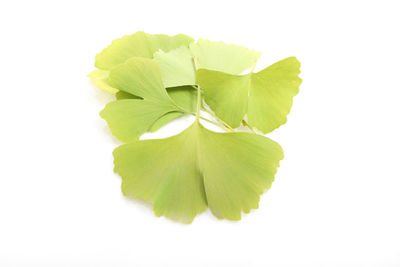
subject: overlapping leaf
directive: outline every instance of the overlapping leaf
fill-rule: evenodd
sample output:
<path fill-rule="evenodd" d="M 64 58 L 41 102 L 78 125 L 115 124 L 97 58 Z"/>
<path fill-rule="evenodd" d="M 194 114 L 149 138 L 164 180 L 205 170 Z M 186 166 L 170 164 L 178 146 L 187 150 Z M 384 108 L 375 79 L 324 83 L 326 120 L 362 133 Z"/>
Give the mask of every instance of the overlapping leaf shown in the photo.
<path fill-rule="evenodd" d="M 171 98 L 178 106 L 183 108 L 187 112 L 177 111 L 173 111 L 166 114 L 159 118 L 148 130 L 149 132 L 153 132 L 159 129 L 163 126 L 171 121 L 184 115 L 187 113 L 194 112 L 196 111 L 196 107 L 197 93 L 193 86 L 181 86 L 179 87 L 173 87 L 167 88 L 168 94 Z M 116 92 L 116 97 L 118 100 L 125 99 L 137 99 L 140 98 L 129 93 L 122 91 Z"/>
<path fill-rule="evenodd" d="M 90 79 L 91 77 L 92 82 L 101 89 L 110 93 L 111 94 L 116 94 L 119 90 L 109 85 L 107 81 L 109 76 L 109 71 L 105 70 L 93 70 L 88 76 Z"/>
<path fill-rule="evenodd" d="M 112 86 L 132 95 L 144 98 L 142 99 L 123 99 L 108 103 L 100 115 L 106 120 L 114 136 L 124 142 L 129 142 L 137 139 L 142 134 L 150 129 L 161 116 L 173 112 L 185 112 L 184 108 L 178 106 L 170 97 L 167 93 L 161 80 L 161 75 L 157 63 L 150 59 L 134 57 L 121 64 L 114 68 L 110 73 L 109 81 Z"/>
<path fill-rule="evenodd" d="M 260 53 L 242 47 L 200 39 L 196 44 L 189 36 L 150 35 L 140 32 L 115 41 L 96 57 L 96 65 L 99 69 L 89 75 L 94 82 L 103 89 L 116 94 L 117 101 L 107 104 L 101 115 L 107 122 L 113 134 L 122 141 L 128 143 L 114 150 L 115 171 L 122 177 L 122 192 L 129 197 L 139 198 L 152 203 L 155 214 L 189 224 L 195 216 L 209 207 L 216 217 L 232 220 L 239 220 L 242 214 L 258 207 L 259 197 L 271 185 L 283 154 L 280 145 L 262 135 L 240 132 L 217 133 L 204 128 L 200 122 L 203 97 L 216 114 L 216 119 L 233 128 L 238 127 L 242 122 L 265 133 L 273 130 L 285 122 L 291 106 L 293 96 L 297 94 L 301 80 L 298 76 L 300 65 L 296 58 L 287 58 L 257 73 L 238 75 L 255 65 Z M 155 131 L 170 121 L 184 114 L 192 114 L 196 111 L 196 121 L 180 134 L 169 138 L 139 141 L 140 135 L 147 131 Z"/>
<path fill-rule="evenodd" d="M 161 50 L 166 52 L 182 46 L 187 46 L 194 41 L 191 37 L 181 34 L 170 36 L 162 34 L 149 34 L 139 31 L 134 34 L 125 36 L 119 39 L 114 40 L 111 45 L 106 48 L 100 53 L 96 55 L 96 59 L 95 66 L 100 69 L 106 70 L 110 70 L 114 67 L 124 62 L 132 57 L 136 57 L 153 58 L 153 55 L 156 51 Z"/>
<path fill-rule="evenodd" d="M 292 105 L 292 99 L 298 92 L 301 79 L 297 76 L 300 72 L 300 62 L 294 57 L 290 57 L 272 65 L 257 73 L 251 73 L 244 75 L 233 75 L 221 72 L 200 69 L 197 73 L 197 81 L 204 93 L 205 101 L 215 112 L 217 116 L 234 128 L 239 126 L 247 113 L 247 123 L 251 126 L 255 127 L 264 133 L 270 132 L 286 122 L 286 118 Z"/>
<path fill-rule="evenodd" d="M 111 45 L 110 45 L 101 52 L 96 55 L 95 67 L 99 69 L 94 71 L 88 75 L 96 85 L 102 89 L 114 94 L 118 91 L 118 89 L 111 87 L 108 82 L 109 71 L 120 64 L 133 57 L 153 58 L 153 54 L 158 50 L 167 52 L 182 46 L 187 46 L 194 41 L 191 37 L 181 34 L 170 36 L 162 34 L 156 34 L 156 35 L 145 33 L 140 31 L 131 35 L 127 35 L 119 39 L 114 40 Z"/>
<path fill-rule="evenodd" d="M 263 136 L 247 133 L 215 133 L 204 128 L 197 120 L 193 125 L 178 135 L 164 139 L 138 141 L 118 147 L 114 152 L 115 171 L 122 177 L 122 190 L 125 196 L 143 199 L 153 204 L 155 214 L 186 223 L 190 223 L 197 214 L 205 210 L 208 206 L 216 217 L 232 220 L 240 220 L 242 211 L 246 213 L 258 207 L 259 197 L 264 191 L 270 187 L 280 161 L 284 156 L 279 144 Z"/>
<path fill-rule="evenodd" d="M 231 74 L 238 74 L 251 67 L 256 63 L 261 54 L 259 52 L 235 45 L 229 45 L 222 42 L 213 42 L 203 39 L 199 39 L 196 43 L 192 43 L 187 47 L 181 47 L 169 52 L 159 51 L 154 54 L 154 59 L 159 63 L 164 83 L 168 87 L 184 85 L 192 85 L 196 84 L 196 72 L 192 57 L 196 57 L 198 68 L 202 68 L 219 71 Z"/>

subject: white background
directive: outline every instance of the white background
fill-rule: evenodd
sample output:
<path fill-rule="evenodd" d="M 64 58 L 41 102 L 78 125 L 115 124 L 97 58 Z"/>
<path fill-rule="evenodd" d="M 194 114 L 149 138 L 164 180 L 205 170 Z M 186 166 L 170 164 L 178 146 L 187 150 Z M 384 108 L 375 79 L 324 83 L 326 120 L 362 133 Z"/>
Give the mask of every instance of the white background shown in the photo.
<path fill-rule="evenodd" d="M 400 266 L 400 104 L 400 21 L 398 1 L 216 1 L 114 1 L 1 1 L 0 6 L 0 95 L 0 266 L 311 266 Z M 183 33 L 196 37 L 242 45 L 264 52 L 257 68 L 262 68 L 289 56 L 296 56 L 302 63 L 302 85 L 286 124 L 268 136 L 281 144 L 286 153 L 272 188 L 261 197 L 260 208 L 243 217 L 241 222 L 219 221 L 208 212 L 198 216 L 190 226 L 155 217 L 150 207 L 139 202 L 125 199 L 120 192 L 120 178 L 113 173 L 112 150 L 119 144 L 110 134 L 105 122 L 97 115 L 108 100 L 107 94 L 96 89 L 85 76 L 94 69 L 94 56 L 114 39 L 138 31 L 171 34 Z M 192 118 L 185 118 L 177 125 L 167 127 L 154 137 L 163 137 L 180 131 Z"/>

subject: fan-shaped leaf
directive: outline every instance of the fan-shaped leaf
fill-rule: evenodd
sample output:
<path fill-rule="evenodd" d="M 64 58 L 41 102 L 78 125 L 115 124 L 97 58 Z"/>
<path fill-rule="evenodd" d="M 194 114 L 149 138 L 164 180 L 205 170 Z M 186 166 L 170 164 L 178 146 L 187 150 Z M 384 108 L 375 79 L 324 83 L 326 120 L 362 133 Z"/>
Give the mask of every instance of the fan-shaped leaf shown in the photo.
<path fill-rule="evenodd" d="M 167 52 L 163 51 L 159 51 L 154 54 L 154 58 L 160 65 L 163 80 L 166 87 L 185 85 L 192 85 L 196 84 L 196 75 L 195 67 L 193 63 L 193 57 L 195 56 L 198 62 L 198 68 L 202 68 L 219 71 L 231 74 L 238 74 L 251 67 L 256 63 L 261 54 L 261 53 L 240 46 L 228 44 L 221 42 L 213 42 L 203 39 L 199 39 L 197 43 L 191 43 L 190 48 L 186 47 L 181 47 Z"/>
<path fill-rule="evenodd" d="M 144 99 L 127 99 L 114 101 L 107 104 L 105 108 L 100 114 L 107 122 L 114 136 L 122 141 L 127 142 L 137 139 L 140 135 L 148 130 L 161 116 L 174 111 L 184 112 L 168 95 L 161 80 L 161 76 L 158 65 L 155 61 L 144 58 L 136 58 L 134 57 L 114 68 L 110 73 L 109 81 L 112 86 L 130 94 L 140 97 Z"/>
<path fill-rule="evenodd" d="M 114 40 L 111 45 L 110 45 L 101 52 L 96 55 L 96 59 L 95 66 L 100 69 L 106 70 L 110 70 L 114 67 L 124 62 L 131 57 L 138 57 L 153 58 L 153 54 L 160 49 L 166 52 L 181 46 L 188 46 L 193 40 L 191 37 L 181 34 L 170 36 L 162 34 L 149 34 L 139 31 L 134 34 L 125 36 L 119 39 Z"/>
<path fill-rule="evenodd" d="M 95 66 L 100 69 L 94 71 L 88 75 L 97 86 L 102 89 L 107 91 L 112 94 L 118 93 L 118 89 L 112 87 L 107 83 L 109 72 L 112 68 L 124 62 L 131 57 L 139 57 L 152 58 L 155 51 L 168 51 L 183 46 L 188 47 L 193 40 L 191 37 L 181 34 L 170 36 L 162 34 L 152 35 L 154 34 L 149 34 L 139 31 L 134 34 L 125 36 L 119 39 L 114 40 L 111 44 L 96 56 Z"/>
<path fill-rule="evenodd" d="M 279 144 L 263 136 L 247 133 L 216 133 L 208 130 L 196 121 L 193 125 L 178 135 L 164 139 L 138 141 L 118 147 L 114 152 L 115 171 L 122 176 L 122 190 L 125 196 L 143 199 L 153 204 L 156 216 L 163 216 L 189 224 L 197 214 L 205 210 L 208 205 L 211 210 L 216 217 L 232 220 L 240 220 L 242 211 L 247 213 L 252 209 L 258 208 L 259 196 L 270 187 L 280 161 L 284 156 Z"/>
<path fill-rule="evenodd" d="M 300 72 L 300 62 L 294 57 L 290 57 L 272 65 L 257 73 L 252 73 L 244 75 L 233 75 L 220 72 L 201 69 L 197 71 L 197 81 L 204 92 L 205 101 L 215 112 L 217 116 L 234 128 L 239 127 L 246 113 L 247 115 L 247 123 L 251 126 L 255 127 L 264 133 L 270 132 L 286 122 L 286 117 L 290 110 L 292 103 L 292 99 L 298 92 L 301 79 L 297 76 Z"/>
<path fill-rule="evenodd" d="M 222 42 L 214 42 L 207 40 L 203 39 L 199 39 L 196 43 L 190 43 L 190 49 L 193 55 L 197 57 L 198 63 L 198 67 L 213 70 L 219 71 L 231 74 L 238 74 L 253 66 L 261 55 L 261 53 L 254 50 L 250 50 L 244 47 L 231 44 L 226 44 Z"/>
<path fill-rule="evenodd" d="M 139 198 L 152 203 L 156 216 L 163 216 L 189 224 L 198 213 L 203 212 L 208 206 L 216 217 L 239 221 L 242 214 L 258 207 L 260 195 L 271 186 L 283 152 L 279 144 L 263 136 L 254 133 L 236 132 L 232 128 L 238 127 L 242 123 L 250 128 L 255 127 L 265 133 L 273 130 L 285 122 L 291 106 L 293 96 L 297 94 L 301 80 L 298 76 L 300 65 L 296 58 L 287 58 L 259 72 L 239 75 L 254 65 L 261 54 L 238 46 L 204 40 L 193 43 L 191 38 L 184 35 L 172 36 L 139 33 L 118 39 L 96 56 L 96 66 L 101 69 L 93 72 L 89 76 L 102 88 L 116 94 L 117 100 L 106 105 L 101 115 L 107 122 L 113 134 L 122 141 L 128 143 L 114 150 L 115 171 L 122 177 L 122 191 L 127 197 Z M 138 141 L 138 137 L 146 131 L 155 131 L 172 120 L 185 114 L 196 114 L 196 122 L 178 135 L 163 139 Z M 201 125 L 199 120 L 208 120 L 229 132 L 225 133 L 212 132 Z M 204 109 L 215 118 L 214 122 L 201 116 L 200 111 Z M 202 106 L 203 97 L 214 111 L 215 115 Z"/>
<path fill-rule="evenodd" d="M 181 86 L 179 87 L 175 87 L 167 88 L 168 95 L 172 98 L 177 105 L 185 110 L 190 113 L 196 111 L 196 105 L 197 93 L 195 89 L 191 86 Z M 149 132 L 153 132 L 158 130 L 163 126 L 175 119 L 185 115 L 185 113 L 178 111 L 174 111 L 166 114 L 159 118 L 148 130 Z M 123 91 L 119 91 L 116 93 L 116 97 L 118 100 L 123 99 L 140 99 L 140 98 L 131 94 L 127 93 Z"/>
<path fill-rule="evenodd" d="M 196 81 L 195 74 L 195 68 L 191 52 L 188 47 L 180 47 L 169 52 L 159 51 L 154 54 L 154 59 L 159 63 L 163 81 L 166 87 L 172 87 L 184 85 L 194 85 Z"/>

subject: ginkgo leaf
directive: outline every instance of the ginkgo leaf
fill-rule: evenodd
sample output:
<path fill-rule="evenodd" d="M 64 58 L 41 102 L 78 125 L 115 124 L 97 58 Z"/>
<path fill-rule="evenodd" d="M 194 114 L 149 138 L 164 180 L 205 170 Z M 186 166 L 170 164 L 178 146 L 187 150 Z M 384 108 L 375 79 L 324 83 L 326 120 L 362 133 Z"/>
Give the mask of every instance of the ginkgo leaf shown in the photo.
<path fill-rule="evenodd" d="M 242 212 L 248 213 L 252 209 L 258 208 L 259 197 L 266 189 L 270 188 L 280 161 L 283 157 L 283 152 L 279 144 L 263 136 L 249 133 L 216 133 L 206 129 L 197 120 L 193 125 L 178 135 L 164 139 L 136 141 L 116 148 L 114 154 L 115 171 L 122 177 L 122 190 L 125 196 L 142 199 L 153 204 L 154 211 L 157 216 L 163 216 L 186 223 L 190 223 L 198 213 L 203 212 L 208 206 L 216 217 L 232 220 L 240 220 Z"/>
<path fill-rule="evenodd" d="M 157 63 L 150 59 L 134 57 L 112 69 L 109 76 L 109 81 L 110 85 L 123 91 L 143 99 L 126 99 L 109 102 L 100 114 L 107 122 L 113 135 L 124 142 L 129 142 L 137 139 L 142 134 L 148 130 L 159 118 L 168 113 L 176 111 L 186 112 L 174 102 L 167 93 L 162 82 L 159 68 Z"/>
<path fill-rule="evenodd" d="M 165 125 L 172 121 L 185 115 L 185 113 L 177 111 L 173 111 L 166 114 L 165 114 L 155 121 L 153 125 L 151 125 L 149 129 L 146 130 L 149 132 L 154 132 L 158 130 Z"/>
<path fill-rule="evenodd" d="M 179 34 L 174 36 L 170 36 L 163 34 L 148 34 L 140 31 L 131 35 L 127 35 L 119 39 L 114 40 L 111 45 L 110 45 L 101 52 L 96 55 L 96 59 L 95 66 L 100 69 L 106 70 L 110 70 L 114 67 L 124 62 L 131 57 L 138 57 L 153 58 L 153 54 L 160 49 L 166 52 L 182 46 L 187 46 L 194 41 L 192 38 L 183 34 Z"/>
<path fill-rule="evenodd" d="M 180 107 L 189 112 L 195 112 L 196 110 L 197 91 L 191 86 L 181 86 L 177 87 L 166 88 L 169 95 L 174 102 Z M 156 131 L 166 124 L 170 122 L 175 119 L 185 115 L 185 112 L 178 111 L 174 111 L 166 114 L 159 118 L 148 130 L 150 132 Z M 116 92 L 116 97 L 118 100 L 123 99 L 140 99 L 139 97 L 123 91 Z"/>
<path fill-rule="evenodd" d="M 130 142 L 139 138 L 141 135 L 149 130 L 155 122 L 165 114 L 175 111 L 177 109 L 172 106 L 156 104 L 150 101 L 130 99 L 126 99 L 124 100 L 119 100 L 108 103 L 100 114 L 102 118 L 106 120 L 109 127 L 113 135 L 123 142 Z"/>
<path fill-rule="evenodd" d="M 196 111 L 197 94 L 197 90 L 192 86 L 180 86 L 178 87 L 170 87 L 166 89 L 168 94 L 173 101 L 180 107 L 187 111 Z"/>
<path fill-rule="evenodd" d="M 180 86 L 178 87 L 172 87 L 166 88 L 168 94 L 175 103 L 179 106 L 183 108 L 188 111 L 195 111 L 196 109 L 197 93 L 196 89 L 192 86 Z M 140 97 L 138 97 L 129 93 L 123 91 L 119 91 L 116 95 L 116 99 L 120 100 L 121 99 L 140 99 Z"/>
<path fill-rule="evenodd" d="M 196 57 L 198 68 L 202 68 L 219 71 L 231 74 L 239 74 L 253 66 L 254 66 L 261 54 L 259 52 L 235 45 L 230 44 L 226 44 L 222 42 L 213 42 L 203 39 L 199 39 L 197 43 L 191 43 L 189 48 L 185 46 L 167 52 L 163 51 L 159 51 L 154 54 L 154 59 L 159 63 L 164 84 L 168 87 L 184 85 L 192 85 L 196 84 L 196 72 L 192 57 Z"/>
<path fill-rule="evenodd" d="M 127 144 L 120 146 L 114 150 L 115 172 L 122 177 L 122 190 L 125 196 L 142 199 L 152 204 L 155 214 L 186 223 L 192 222 L 196 215 L 209 208 L 215 216 L 221 219 L 240 220 L 243 212 L 247 213 L 257 208 L 261 194 L 271 186 L 280 161 L 283 157 L 283 152 L 279 144 L 261 135 L 256 134 L 255 128 L 265 133 L 269 132 L 283 124 L 290 110 L 293 96 L 297 94 L 301 80 L 298 76 L 300 64 L 294 57 L 280 61 L 257 73 L 252 73 L 260 53 L 243 47 L 200 39 L 196 44 L 187 35 L 154 35 L 138 32 L 117 40 L 96 56 L 96 67 L 100 69 L 88 75 L 100 88 L 116 94 L 117 101 L 108 103 L 100 114 L 106 121 L 113 135 Z M 191 126 L 179 134 L 165 139 L 147 140 L 137 140 L 144 132 L 157 130 L 168 122 L 187 114 L 196 115 L 196 120 Z M 199 120 L 205 120 L 228 131 L 224 133 L 216 133 L 203 127 Z M 253 133 L 234 131 L 241 123 L 251 129 Z M 202 116 L 201 111 L 207 112 L 213 119 Z M 251 73 L 242 75 L 244 71 L 251 68 Z M 212 110 L 203 105 L 204 99 Z"/>
<path fill-rule="evenodd" d="M 270 132 L 286 122 L 286 118 L 292 105 L 292 99 L 298 92 L 301 79 L 297 76 L 300 72 L 300 62 L 294 57 L 289 57 L 272 65 L 257 73 L 251 73 L 244 75 L 233 75 L 220 72 L 201 69 L 197 71 L 197 81 L 204 93 L 204 97 L 206 102 L 214 111 L 217 116 L 234 128 L 239 127 L 246 114 L 247 114 L 247 122 L 250 126 L 255 127 L 264 133 Z"/>
<path fill-rule="evenodd" d="M 178 87 L 167 88 L 168 94 L 175 103 L 186 111 L 189 112 L 196 112 L 197 91 L 191 86 L 182 86 Z M 150 132 L 154 132 L 163 126 L 171 121 L 180 117 L 187 114 L 183 112 L 175 111 L 164 115 L 160 118 L 153 124 L 149 130 Z"/>
<path fill-rule="evenodd" d="M 163 81 L 166 87 L 173 87 L 183 85 L 194 85 L 196 81 L 196 76 L 194 63 L 192 54 L 188 47 L 182 47 L 166 52 L 160 50 L 154 54 L 154 59 L 159 63 Z"/>
<path fill-rule="evenodd" d="M 88 76 L 90 79 L 91 77 L 92 82 L 101 89 L 113 94 L 117 93 L 119 90 L 115 88 L 114 88 L 107 83 L 107 80 L 109 75 L 109 71 L 101 70 L 93 70 Z"/>
<path fill-rule="evenodd" d="M 109 85 L 107 81 L 108 80 L 109 70 L 118 65 L 125 62 L 128 59 L 132 57 L 139 57 L 152 58 L 155 51 L 168 51 L 183 46 L 189 47 L 187 46 L 194 41 L 191 37 L 181 34 L 170 36 L 162 34 L 148 34 L 140 31 L 131 35 L 127 35 L 119 39 L 114 40 L 111 44 L 96 56 L 95 66 L 100 69 L 94 71 L 88 75 L 98 87 L 114 95 L 119 90 Z"/>
<path fill-rule="evenodd" d="M 241 46 L 230 44 L 226 44 L 222 42 L 214 42 L 200 38 L 196 43 L 190 43 L 190 49 L 198 61 L 198 68 L 202 68 L 219 71 L 231 74 L 238 74 L 253 66 L 261 55 L 261 53 L 254 50 L 250 50 Z"/>
<path fill-rule="evenodd" d="M 117 90 L 119 91 L 117 92 L 116 92 L 115 96 L 117 100 L 126 99 L 142 99 L 139 97 L 126 92 L 122 91 Z"/>

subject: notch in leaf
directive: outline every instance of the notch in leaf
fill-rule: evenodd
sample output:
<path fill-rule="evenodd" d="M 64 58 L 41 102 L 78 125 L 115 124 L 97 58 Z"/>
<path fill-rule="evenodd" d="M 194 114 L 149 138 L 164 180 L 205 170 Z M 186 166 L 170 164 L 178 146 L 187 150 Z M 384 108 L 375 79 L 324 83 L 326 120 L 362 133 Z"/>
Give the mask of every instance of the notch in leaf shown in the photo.
<path fill-rule="evenodd" d="M 238 128 L 247 113 L 247 124 L 258 129 L 264 133 L 270 132 L 286 122 L 286 118 L 292 105 L 292 99 L 298 93 L 301 80 L 298 76 L 300 72 L 300 62 L 294 57 L 289 57 L 272 65 L 257 73 L 251 73 L 244 75 L 234 75 L 221 72 L 202 69 L 197 70 L 197 81 L 204 93 L 204 97 L 206 102 L 214 111 L 217 116 L 234 128 Z"/>
<path fill-rule="evenodd" d="M 109 70 L 118 65 L 133 57 L 153 58 L 153 55 L 156 51 L 161 50 L 166 52 L 182 46 L 187 46 L 194 41 L 192 38 L 183 34 L 179 34 L 174 36 L 170 36 L 163 34 L 149 34 L 139 31 L 131 35 L 126 35 L 119 39 L 114 40 L 111 45 L 105 48 L 103 51 L 96 55 L 95 67 L 105 70 Z"/>
<path fill-rule="evenodd" d="M 110 70 L 129 59 L 133 57 L 142 57 L 152 59 L 155 52 L 160 50 L 167 52 L 182 46 L 188 47 L 194 40 L 190 37 L 183 34 L 179 34 L 174 36 L 170 36 L 163 34 L 150 34 L 139 31 L 135 33 L 115 40 L 111 44 L 98 54 L 96 56 L 95 67 L 99 68 L 88 75 L 97 86 L 101 89 L 107 91 L 112 94 L 115 94 L 119 90 L 110 86 L 107 81 Z"/>
<path fill-rule="evenodd" d="M 226 44 L 222 42 L 214 42 L 200 38 L 196 43 L 192 43 L 188 46 L 183 46 L 168 52 L 164 51 L 159 51 L 154 54 L 154 58 L 160 65 L 160 67 L 164 84 L 168 87 L 187 85 L 196 85 L 196 70 L 193 61 L 193 55 L 197 60 L 198 68 L 202 68 L 219 71 L 231 74 L 239 74 L 253 66 L 254 66 L 261 54 L 261 53 L 254 50 L 250 50 L 244 47 L 231 44 Z"/>
<path fill-rule="evenodd" d="M 252 209 L 258 208 L 259 196 L 271 186 L 280 161 L 283 157 L 283 152 L 279 144 L 263 136 L 249 133 L 217 133 L 207 130 L 197 120 L 193 125 L 178 135 L 164 139 L 136 141 L 116 148 L 114 154 L 115 171 L 122 177 L 122 190 L 125 196 L 142 199 L 153 204 L 154 211 L 157 216 L 164 216 L 185 223 L 191 223 L 195 216 L 209 207 L 214 215 L 221 219 L 240 220 L 242 212 L 248 213 Z"/>
<path fill-rule="evenodd" d="M 135 96 L 141 97 L 140 99 L 134 98 L 118 100 L 108 103 L 104 109 L 100 114 L 107 122 L 113 135 L 124 142 L 129 142 L 138 139 L 140 135 L 147 131 L 164 115 L 171 113 L 177 112 L 181 115 L 190 112 L 179 106 L 171 98 L 167 93 L 161 80 L 161 76 L 158 65 L 155 61 L 144 58 L 132 58 L 124 63 L 117 66 L 110 73 L 109 82 L 111 86 Z M 177 91 L 177 98 L 182 97 L 187 101 L 185 92 Z M 169 116 L 157 125 L 161 125 L 172 118 Z"/>

